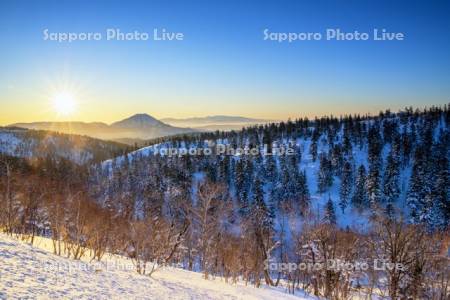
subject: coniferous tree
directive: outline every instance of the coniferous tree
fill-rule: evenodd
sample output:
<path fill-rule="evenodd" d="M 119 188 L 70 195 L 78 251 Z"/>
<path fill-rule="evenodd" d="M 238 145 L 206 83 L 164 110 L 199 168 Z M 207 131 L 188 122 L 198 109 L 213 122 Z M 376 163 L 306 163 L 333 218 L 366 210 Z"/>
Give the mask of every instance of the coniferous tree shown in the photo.
<path fill-rule="evenodd" d="M 391 144 L 391 149 L 387 158 L 386 167 L 384 171 L 383 182 L 383 199 L 386 205 L 385 212 L 388 218 L 393 218 L 394 214 L 394 205 L 397 201 L 400 195 L 400 179 L 401 157 L 401 138 L 398 132 L 398 125 L 396 122 L 392 122 L 389 129 L 385 128 L 385 135 L 388 135 L 387 139 Z"/>
<path fill-rule="evenodd" d="M 206 173 L 208 178 L 212 183 L 216 183 L 218 179 L 218 165 L 216 162 L 218 161 L 214 160 L 214 161 L 211 160 L 207 162 L 206 169 Z M 215 157 L 218 158 L 218 156 Z"/>
<path fill-rule="evenodd" d="M 255 171 L 255 167 L 252 157 L 246 156 L 244 156 L 244 185 L 245 195 L 248 197 L 249 192 L 253 182 L 253 176 Z"/>
<path fill-rule="evenodd" d="M 326 223 L 332 225 L 336 225 L 336 214 L 333 202 L 331 199 L 330 195 L 329 198 L 326 204 L 324 214 L 324 220 L 323 218 L 324 223 Z"/>
<path fill-rule="evenodd" d="M 377 207 L 381 201 L 382 197 L 380 178 L 380 172 L 379 168 L 375 165 L 371 165 L 369 169 L 369 173 L 368 174 L 366 183 L 367 187 L 368 200 L 371 207 Z"/>
<path fill-rule="evenodd" d="M 274 189 L 272 193 L 273 201 L 278 207 L 291 208 L 296 200 L 297 188 L 295 180 L 295 171 L 291 165 L 286 155 L 284 155 L 279 157 L 280 161 L 280 173 L 276 181 Z"/>
<path fill-rule="evenodd" d="M 408 133 L 406 127 L 401 134 L 400 137 L 401 157 L 401 162 L 403 166 L 407 166 L 410 162 L 410 158 L 412 150 L 412 139 L 410 134 Z"/>
<path fill-rule="evenodd" d="M 349 133 L 345 134 L 344 133 L 343 144 L 343 151 L 346 155 L 350 155 L 352 152 L 352 147 L 351 138 L 349 137 Z"/>
<path fill-rule="evenodd" d="M 245 174 L 244 161 L 242 157 L 240 159 L 236 161 L 235 166 L 235 183 L 236 195 L 242 206 L 243 204 L 244 206 L 247 196 L 247 195 L 245 187 L 246 182 L 245 178 Z"/>
<path fill-rule="evenodd" d="M 399 178 L 400 174 L 400 165 L 398 157 L 392 149 L 387 158 L 386 168 L 384 175 L 383 190 L 384 200 L 387 205 L 392 205 L 397 201 L 400 194 Z"/>
<path fill-rule="evenodd" d="M 332 147 L 331 154 L 328 156 L 331 157 L 331 163 L 332 173 L 337 176 L 341 176 L 341 174 L 344 162 L 344 159 L 340 145 L 335 145 Z"/>
<path fill-rule="evenodd" d="M 265 176 L 266 182 L 272 183 L 275 181 L 277 173 L 277 169 L 276 162 L 273 155 L 269 154 L 270 155 L 265 156 Z"/>
<path fill-rule="evenodd" d="M 357 173 L 355 185 L 355 191 L 352 198 L 352 202 L 355 207 L 360 208 L 361 208 L 367 205 L 368 200 L 366 182 L 367 179 L 366 168 L 362 165 L 361 164 L 357 171 Z"/>
<path fill-rule="evenodd" d="M 382 144 L 381 137 L 379 131 L 379 126 L 375 125 L 374 125 L 369 128 L 368 137 L 368 157 L 369 165 L 375 164 L 379 164 L 380 162 L 381 156 Z"/>
<path fill-rule="evenodd" d="M 328 188 L 332 186 L 333 182 L 333 176 L 331 164 L 330 160 L 327 158 L 326 154 L 322 153 L 320 157 L 320 164 L 318 174 L 318 192 L 321 193 L 325 192 Z"/>
<path fill-rule="evenodd" d="M 296 198 L 297 198 L 299 203 L 299 207 L 302 212 L 309 208 L 310 204 L 310 195 L 307 181 L 306 172 L 307 171 L 298 171 L 295 177 L 296 194 Z"/>
<path fill-rule="evenodd" d="M 432 190 L 432 202 L 430 216 L 428 223 L 429 228 L 433 230 L 445 230 L 450 224 L 450 202 L 449 193 L 450 179 L 448 151 L 449 151 L 449 134 L 441 132 L 439 141 L 433 148 L 433 172 L 435 178 Z"/>
<path fill-rule="evenodd" d="M 339 196 L 340 194 L 340 200 L 339 205 L 341 208 L 342 212 L 344 212 L 350 200 L 352 192 L 353 184 L 353 172 L 351 164 L 348 161 L 344 163 L 341 182 Z"/>
<path fill-rule="evenodd" d="M 318 151 L 317 141 L 316 140 L 312 140 L 311 144 L 310 145 L 310 151 L 309 149 L 312 159 L 312 160 L 314 163 L 317 159 Z"/>
<path fill-rule="evenodd" d="M 274 220 L 274 214 L 272 205 L 267 205 L 265 201 L 264 196 L 263 181 L 256 175 L 254 182 L 252 190 L 252 202 L 251 204 L 253 208 L 252 210 L 252 214 L 258 225 L 262 227 L 264 231 L 269 231 L 273 230 Z"/>
<path fill-rule="evenodd" d="M 431 119 L 425 119 L 418 129 L 420 138 L 420 142 L 416 147 L 414 154 L 414 159 L 412 173 L 410 180 L 409 188 L 407 198 L 407 202 L 409 206 L 412 220 L 415 223 L 422 223 L 428 225 L 432 224 L 432 208 L 434 204 L 433 187 L 436 177 L 435 160 L 431 154 L 434 153 L 435 145 L 433 137 L 434 127 Z"/>
<path fill-rule="evenodd" d="M 368 154 L 369 170 L 367 178 L 367 189 L 369 204 L 373 207 L 378 206 L 381 201 L 382 197 L 381 178 L 381 156 L 382 144 L 378 125 L 374 125 L 369 129 L 368 136 Z"/>
<path fill-rule="evenodd" d="M 220 181 L 225 183 L 229 185 L 230 183 L 230 156 L 228 155 L 224 155 L 222 158 L 221 156 L 219 162 L 218 167 L 219 169 L 218 174 L 218 178 Z"/>

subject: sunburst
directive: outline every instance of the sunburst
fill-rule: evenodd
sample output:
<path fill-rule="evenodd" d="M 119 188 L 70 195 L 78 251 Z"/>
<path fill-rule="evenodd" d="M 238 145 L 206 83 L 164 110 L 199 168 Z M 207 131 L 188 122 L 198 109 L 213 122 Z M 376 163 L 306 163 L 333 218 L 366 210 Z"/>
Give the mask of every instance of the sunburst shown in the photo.
<path fill-rule="evenodd" d="M 72 94 L 68 92 L 64 91 L 62 92 L 57 93 L 51 98 L 53 108 L 58 115 L 65 116 L 69 116 L 76 112 L 77 107 L 77 103 L 75 98 L 73 94 Z"/>

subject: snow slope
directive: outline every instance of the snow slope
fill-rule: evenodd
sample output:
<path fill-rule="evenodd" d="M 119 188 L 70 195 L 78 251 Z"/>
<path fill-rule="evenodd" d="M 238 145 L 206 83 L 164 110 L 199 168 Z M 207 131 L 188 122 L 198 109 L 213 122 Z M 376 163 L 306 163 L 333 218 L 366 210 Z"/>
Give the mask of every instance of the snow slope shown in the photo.
<path fill-rule="evenodd" d="M 78 164 L 82 164 L 90 162 L 94 160 L 103 160 L 126 151 L 126 146 L 118 143 L 96 139 L 85 136 L 73 135 L 47 131 L 41 131 L 13 128 L 6 128 L 0 127 L 0 154 L 4 154 L 24 158 L 46 157 L 48 155 L 55 157 L 62 157 Z"/>
<path fill-rule="evenodd" d="M 45 249 L 51 249 L 51 240 L 39 238 L 36 243 L 37 247 L 33 247 L 26 243 L 17 240 L 0 233 L 0 299 L 46 299 L 50 298 L 89 299 L 314 299 L 316 298 L 288 295 L 284 290 L 265 287 L 259 289 L 241 284 L 229 284 L 220 279 L 212 280 L 204 280 L 201 274 L 174 268 L 160 269 L 151 277 L 137 274 L 132 268 L 132 261 L 121 257 L 108 256 L 101 262 L 77 261 L 57 256 Z"/>

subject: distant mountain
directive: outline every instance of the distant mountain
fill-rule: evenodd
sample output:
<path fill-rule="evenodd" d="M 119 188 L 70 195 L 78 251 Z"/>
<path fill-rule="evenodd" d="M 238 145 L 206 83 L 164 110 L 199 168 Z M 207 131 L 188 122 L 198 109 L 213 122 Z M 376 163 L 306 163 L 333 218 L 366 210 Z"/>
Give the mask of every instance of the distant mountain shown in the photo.
<path fill-rule="evenodd" d="M 147 114 L 137 114 L 125 119 L 114 123 L 110 125 L 99 122 L 88 123 L 84 122 L 46 122 L 18 123 L 9 126 L 13 126 L 30 129 L 55 131 L 64 133 L 73 134 L 85 135 L 97 138 L 109 140 L 120 140 L 151 139 L 171 135 L 192 132 L 196 130 L 189 128 L 182 128 L 169 125 L 162 122 Z"/>
<path fill-rule="evenodd" d="M 109 127 L 115 131 L 121 133 L 113 139 L 149 139 L 171 135 L 193 132 L 196 130 L 188 128 L 175 127 L 164 123 L 151 116 L 147 114 L 137 114 L 118 122 L 113 123 Z"/>
<path fill-rule="evenodd" d="M 264 119 L 258 119 L 238 116 L 213 115 L 215 116 L 197 117 L 180 119 L 174 118 L 165 118 L 160 120 L 173 126 L 190 127 L 203 131 L 204 130 L 208 131 L 221 130 L 236 130 L 246 126 L 257 124 L 262 124 L 276 121 Z"/>
<path fill-rule="evenodd" d="M 112 124 L 111 123 L 111 127 L 123 129 L 128 129 L 143 130 L 151 128 L 156 126 L 160 127 L 164 127 L 168 125 L 147 114 L 136 114 L 134 115 L 121 121 L 116 122 Z"/>

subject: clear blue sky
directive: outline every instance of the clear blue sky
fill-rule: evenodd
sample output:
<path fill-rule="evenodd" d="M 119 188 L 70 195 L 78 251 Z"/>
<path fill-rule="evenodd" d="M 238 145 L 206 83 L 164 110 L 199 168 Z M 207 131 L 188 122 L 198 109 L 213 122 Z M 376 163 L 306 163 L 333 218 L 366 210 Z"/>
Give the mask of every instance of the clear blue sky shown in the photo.
<path fill-rule="evenodd" d="M 450 103 L 450 1 L 174 1 L 0 1 L 0 107 L 0 124 L 22 121 L 53 120 L 59 118 L 47 107 L 53 91 L 71 89 L 80 103 L 78 111 L 69 118 L 87 121 L 112 121 L 136 112 L 145 112 L 158 117 L 179 117 L 226 114 L 282 119 L 292 117 L 353 112 L 374 112 L 389 107 L 395 110 L 409 105 L 420 106 Z M 104 32 L 108 28 L 118 28 L 123 31 L 151 32 L 156 28 L 184 33 L 184 40 L 177 42 L 133 41 L 126 42 L 100 41 L 61 43 L 43 40 L 43 30 L 48 28 L 50 32 Z M 263 31 L 266 27 L 273 32 L 323 32 L 328 28 L 340 28 L 344 31 L 371 32 L 375 28 L 405 33 L 405 41 L 309 41 L 286 43 L 263 41 Z"/>

